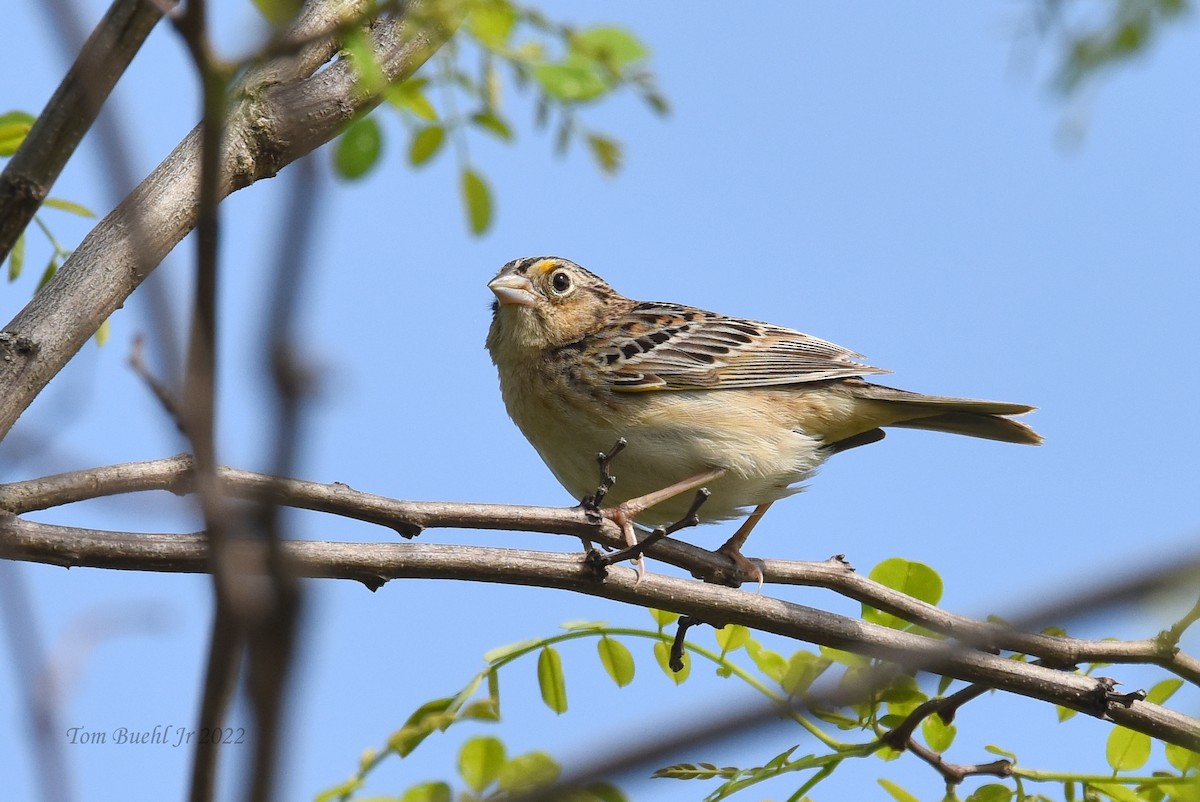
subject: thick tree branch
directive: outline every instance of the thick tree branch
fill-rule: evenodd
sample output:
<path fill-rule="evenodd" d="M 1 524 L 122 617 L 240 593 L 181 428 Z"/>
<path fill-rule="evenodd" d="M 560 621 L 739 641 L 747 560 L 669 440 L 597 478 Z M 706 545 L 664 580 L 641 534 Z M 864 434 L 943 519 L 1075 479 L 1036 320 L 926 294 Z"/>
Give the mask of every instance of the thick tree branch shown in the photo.
<path fill-rule="evenodd" d="M 1200 751 L 1200 722 L 1160 706 L 1141 701 L 1111 702 L 1111 686 L 1102 680 L 1025 663 L 740 590 L 655 574 L 647 575 L 638 582 L 634 570 L 620 567 L 611 571 L 606 582 L 597 581 L 581 555 L 490 548 L 417 544 L 381 544 L 290 541 L 283 548 L 300 576 L 354 579 L 375 589 L 394 577 L 448 579 L 556 588 L 638 605 L 666 609 L 718 624 L 735 623 L 787 637 L 854 652 L 897 664 L 907 670 L 923 670 L 989 686 L 1105 718 L 1170 743 Z M 0 558 L 27 560 L 55 565 L 198 573 L 208 571 L 207 539 L 202 535 L 140 534 L 86 530 L 29 521 L 0 512 Z M 235 543 L 247 572 L 264 571 L 265 553 L 262 544 Z"/>
<path fill-rule="evenodd" d="M 1200 662 L 1157 637 L 1134 641 L 1087 640 L 1038 634 L 951 613 L 884 586 L 856 572 L 843 561 L 799 562 L 767 559 L 760 561 L 767 582 L 826 588 L 972 646 L 1030 654 L 1058 666 L 1092 662 L 1157 664 L 1194 684 L 1200 684 Z M 619 549 L 625 544 L 618 527 L 607 520 L 593 524 L 582 509 L 454 502 L 426 502 L 398 500 L 361 492 L 339 483 L 322 484 L 223 467 L 219 471 L 222 492 L 229 496 L 324 512 L 387 526 L 405 537 L 413 537 L 426 528 L 468 528 L 570 535 L 591 539 Z M 88 499 L 145 490 L 166 490 L 180 495 L 193 492 L 192 460 L 186 454 L 170 458 L 102 467 L 0 485 L 0 509 L 19 514 Z M 729 578 L 731 567 L 725 558 L 680 540 L 666 538 L 647 550 L 648 557 L 688 570 L 693 576 L 721 584 Z M 1174 567 L 1184 576 L 1196 573 L 1196 567 L 1179 560 Z"/>
<path fill-rule="evenodd" d="M 120 204 L 92 230 L 58 272 L 0 334 L 0 430 L 1 439 L 36 396 L 96 330 L 196 223 L 201 139 L 197 128 Z M 255 79 L 275 81 L 280 76 L 265 67 L 251 71 L 230 103 L 221 155 L 220 197 L 275 173 L 336 135 L 348 121 L 378 104 L 381 98 L 366 91 L 359 76 L 344 59 L 308 77 L 287 83 L 255 84 Z M 388 81 L 406 80 L 453 33 L 463 15 L 459 3 L 413 0 L 401 15 L 378 19 L 371 32 L 374 56 Z M 340 0 L 312 0 L 300 21 L 313 26 L 318 18 L 312 7 L 346 8 Z"/>
<path fill-rule="evenodd" d="M 161 9 L 149 0 L 116 0 L 83 46 L 76 60 L 34 123 L 26 138 L 0 174 L 0 262 L 4 259 L 41 205 L 63 168 L 94 121 L 113 88 L 161 16 Z"/>

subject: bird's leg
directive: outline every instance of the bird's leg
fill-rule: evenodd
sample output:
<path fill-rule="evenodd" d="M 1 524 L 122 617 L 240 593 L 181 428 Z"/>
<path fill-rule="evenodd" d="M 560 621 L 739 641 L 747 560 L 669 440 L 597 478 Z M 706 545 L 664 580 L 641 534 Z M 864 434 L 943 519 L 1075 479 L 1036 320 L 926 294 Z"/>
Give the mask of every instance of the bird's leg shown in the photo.
<path fill-rule="evenodd" d="M 726 471 L 721 468 L 714 468 L 675 483 L 667 487 L 624 502 L 612 509 L 601 511 L 603 515 L 616 523 L 621 527 L 627 546 L 635 546 L 638 542 L 633 523 L 637 516 L 647 509 L 691 490 L 699 488 L 708 482 L 722 477 Z M 644 570 L 644 559 L 639 555 L 634 562 L 640 578 Z"/>
<path fill-rule="evenodd" d="M 729 558 L 744 575 L 753 580 L 757 581 L 760 593 L 763 586 L 764 579 L 761 569 L 749 560 L 741 553 L 741 549 L 751 532 L 771 506 L 771 501 L 757 506 L 742 525 L 728 541 L 716 550 Z"/>
<path fill-rule="evenodd" d="M 600 482 L 595 493 L 584 497 L 580 505 L 585 512 L 590 523 L 597 525 L 601 522 L 600 505 L 606 495 L 616 481 L 616 477 L 610 473 L 609 468 L 613 460 L 627 446 L 627 441 L 622 437 L 617 440 L 612 448 L 607 452 L 597 452 L 597 460 L 600 471 Z M 594 548 L 590 540 L 586 538 L 580 538 L 586 553 Z"/>
<path fill-rule="evenodd" d="M 589 563 L 600 575 L 608 565 L 627 560 L 640 560 L 645 551 L 660 540 L 682 529 L 700 524 L 698 511 L 711 495 L 710 491 L 703 487 L 698 490 L 691 506 L 685 516 L 670 524 L 657 527 L 644 539 L 618 551 L 603 555 L 593 551 L 589 553 Z"/>
<path fill-rule="evenodd" d="M 595 493 L 584 497 L 580 505 L 590 513 L 598 513 L 603 500 L 618 478 L 611 474 L 609 469 L 614 459 L 625 449 L 627 442 L 624 438 L 619 438 L 608 452 L 597 452 L 597 460 L 600 471 L 600 482 Z"/>

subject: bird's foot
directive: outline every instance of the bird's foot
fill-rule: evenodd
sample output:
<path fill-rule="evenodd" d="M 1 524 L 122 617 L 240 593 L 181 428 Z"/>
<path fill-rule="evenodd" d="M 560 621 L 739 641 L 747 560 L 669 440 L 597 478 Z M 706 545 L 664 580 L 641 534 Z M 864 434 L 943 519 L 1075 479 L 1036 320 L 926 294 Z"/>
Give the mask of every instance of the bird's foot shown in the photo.
<path fill-rule="evenodd" d="M 731 539 L 716 550 L 716 553 L 723 555 L 732 562 L 735 568 L 736 576 L 731 584 L 736 587 L 747 581 L 757 582 L 759 594 L 763 591 L 764 581 L 764 576 L 760 567 L 748 558 L 743 555 L 737 545 Z"/>
<path fill-rule="evenodd" d="M 689 509 L 683 517 L 668 525 L 659 526 L 643 539 L 639 541 L 633 526 L 634 517 L 646 508 L 636 499 L 624 503 L 603 513 L 621 527 L 627 546 L 623 549 L 603 555 L 594 549 L 587 554 L 587 562 L 599 576 L 604 576 L 608 566 L 626 560 L 633 560 L 639 583 L 644 573 L 644 552 L 660 540 L 682 529 L 697 525 L 699 521 L 698 511 L 711 495 L 710 491 L 702 487 L 697 492 Z"/>

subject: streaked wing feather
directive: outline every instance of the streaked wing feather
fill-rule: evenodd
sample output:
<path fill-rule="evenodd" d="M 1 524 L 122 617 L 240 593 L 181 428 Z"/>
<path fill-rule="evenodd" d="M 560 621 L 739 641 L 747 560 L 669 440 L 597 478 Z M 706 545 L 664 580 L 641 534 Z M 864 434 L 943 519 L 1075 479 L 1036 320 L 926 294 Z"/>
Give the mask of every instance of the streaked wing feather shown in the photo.
<path fill-rule="evenodd" d="M 860 355 L 833 343 L 775 325 L 732 318 L 689 307 L 662 303 L 641 303 L 617 319 L 592 340 L 604 344 L 594 351 L 596 362 L 614 390 L 623 392 L 776 386 L 890 372 L 858 362 Z"/>

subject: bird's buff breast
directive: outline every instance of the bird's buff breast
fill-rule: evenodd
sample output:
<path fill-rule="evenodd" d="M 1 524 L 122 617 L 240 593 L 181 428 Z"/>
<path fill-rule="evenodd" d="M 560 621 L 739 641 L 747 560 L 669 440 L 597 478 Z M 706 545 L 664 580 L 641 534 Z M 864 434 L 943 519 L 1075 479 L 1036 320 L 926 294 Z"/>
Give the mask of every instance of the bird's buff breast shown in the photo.
<path fill-rule="evenodd" d="M 784 403 L 770 390 L 742 390 L 618 393 L 578 389 L 560 375 L 541 375 L 532 380 L 502 380 L 501 389 L 509 414 L 558 479 L 576 500 L 595 492 L 600 477 L 596 454 L 609 451 L 620 437 L 628 444 L 609 468 L 617 480 L 605 500 L 605 507 L 649 493 L 713 468 L 726 469 L 726 475 L 707 484 L 712 495 L 699 513 L 703 521 L 725 520 L 743 514 L 744 508 L 780 499 L 796 491 L 795 484 L 809 478 L 824 459 L 819 440 L 800 431 Z M 685 515 L 695 493 L 689 492 L 646 511 L 638 521 L 651 526 L 673 521 Z"/>

